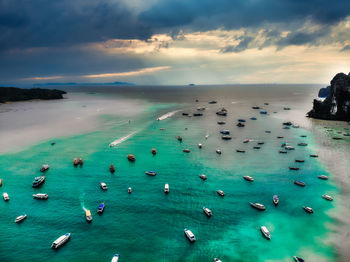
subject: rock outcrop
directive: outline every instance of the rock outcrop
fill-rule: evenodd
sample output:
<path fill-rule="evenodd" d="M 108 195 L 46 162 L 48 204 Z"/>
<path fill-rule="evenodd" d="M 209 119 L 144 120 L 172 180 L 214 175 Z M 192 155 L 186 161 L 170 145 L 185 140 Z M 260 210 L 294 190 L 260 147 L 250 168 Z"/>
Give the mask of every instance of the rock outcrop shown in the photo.
<path fill-rule="evenodd" d="M 330 93 L 323 101 L 314 99 L 313 104 L 313 109 L 307 114 L 309 117 L 321 119 L 330 120 L 350 121 L 350 76 L 343 73 L 339 73 L 332 79 L 330 89 Z"/>
<path fill-rule="evenodd" d="M 67 93 L 64 91 L 53 89 L 42 89 L 38 88 L 28 89 L 24 89 L 12 87 L 0 87 L 0 103 L 9 102 L 29 100 L 36 99 L 48 100 L 53 99 L 61 99 L 63 98 L 63 94 Z"/>

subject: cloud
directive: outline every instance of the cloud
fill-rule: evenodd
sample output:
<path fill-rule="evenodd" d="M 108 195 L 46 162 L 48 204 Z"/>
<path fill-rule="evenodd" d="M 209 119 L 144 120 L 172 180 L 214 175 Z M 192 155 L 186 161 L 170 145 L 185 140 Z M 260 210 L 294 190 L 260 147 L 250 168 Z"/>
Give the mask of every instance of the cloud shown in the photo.
<path fill-rule="evenodd" d="M 162 71 L 167 70 L 171 68 L 170 66 L 161 66 L 157 67 L 154 67 L 138 69 L 139 70 L 125 72 L 111 73 L 94 74 L 88 75 L 84 75 L 80 77 L 87 78 L 103 78 L 118 77 L 137 76 L 137 75 L 150 74 L 160 71 Z"/>

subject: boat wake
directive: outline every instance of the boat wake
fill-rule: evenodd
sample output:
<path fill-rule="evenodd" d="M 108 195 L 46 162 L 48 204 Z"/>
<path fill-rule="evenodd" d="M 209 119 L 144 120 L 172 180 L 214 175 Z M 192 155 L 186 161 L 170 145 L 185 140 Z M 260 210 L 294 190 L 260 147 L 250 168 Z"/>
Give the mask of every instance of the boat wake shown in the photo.
<path fill-rule="evenodd" d="M 165 114 L 158 118 L 156 119 L 159 121 L 161 121 L 166 119 L 172 116 L 180 110 L 175 110 L 177 111 L 172 111 Z"/>
<path fill-rule="evenodd" d="M 114 141 L 109 144 L 109 147 L 113 147 L 118 145 L 119 144 L 120 144 L 128 139 L 133 136 L 136 132 L 133 132 L 131 133 L 126 136 L 121 138 Z"/>

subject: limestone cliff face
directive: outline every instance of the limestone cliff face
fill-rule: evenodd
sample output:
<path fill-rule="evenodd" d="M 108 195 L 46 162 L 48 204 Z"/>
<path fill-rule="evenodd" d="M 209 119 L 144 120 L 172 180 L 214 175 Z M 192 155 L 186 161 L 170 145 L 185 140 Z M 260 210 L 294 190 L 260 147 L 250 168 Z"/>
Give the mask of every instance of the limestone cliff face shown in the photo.
<path fill-rule="evenodd" d="M 48 100 L 53 99 L 62 99 L 63 97 L 62 95 L 66 93 L 67 92 L 59 90 L 53 89 L 43 89 L 37 88 L 29 89 L 25 89 L 10 87 L 0 87 L 0 103 L 8 102 L 13 101 L 20 101 L 36 99 Z"/>
<path fill-rule="evenodd" d="M 339 73 L 332 79 L 330 89 L 330 94 L 322 101 L 315 99 L 313 102 L 313 109 L 309 112 L 307 116 L 320 119 L 333 120 L 350 121 L 350 76 L 343 73 Z"/>

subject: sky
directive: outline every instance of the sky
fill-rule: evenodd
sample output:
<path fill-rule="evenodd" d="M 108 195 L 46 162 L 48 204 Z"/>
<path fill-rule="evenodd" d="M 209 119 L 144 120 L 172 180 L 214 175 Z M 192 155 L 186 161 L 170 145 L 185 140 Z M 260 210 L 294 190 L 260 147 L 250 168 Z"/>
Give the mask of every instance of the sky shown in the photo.
<path fill-rule="evenodd" d="M 141 85 L 229 84 L 272 83 L 328 83 L 337 72 L 350 73 L 350 0 L 146 0 L 13 0 L 0 0 L 0 85 L 24 86 L 39 83 L 71 82 L 86 83 L 129 82 Z"/>

